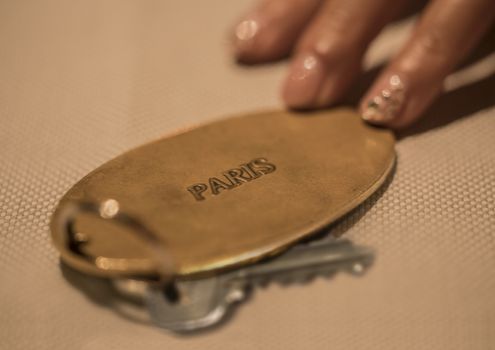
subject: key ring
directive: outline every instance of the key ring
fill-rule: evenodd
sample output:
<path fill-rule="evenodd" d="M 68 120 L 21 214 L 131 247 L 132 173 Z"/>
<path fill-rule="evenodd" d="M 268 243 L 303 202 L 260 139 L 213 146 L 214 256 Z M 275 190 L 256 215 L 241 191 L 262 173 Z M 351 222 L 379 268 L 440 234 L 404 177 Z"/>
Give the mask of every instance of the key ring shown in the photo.
<path fill-rule="evenodd" d="M 75 225 L 76 217 L 82 213 L 87 213 L 107 220 L 111 220 L 123 226 L 131 229 L 135 236 L 145 243 L 151 254 L 151 258 L 157 271 L 159 285 L 166 287 L 174 283 L 175 267 L 174 262 L 170 254 L 167 254 L 168 250 L 162 240 L 151 230 L 144 225 L 137 219 L 121 211 L 119 203 L 114 199 L 108 199 L 99 203 L 88 201 L 71 201 L 63 205 L 58 216 L 58 231 L 62 236 L 62 240 L 66 252 L 70 254 L 70 258 L 86 262 L 108 274 L 113 272 L 117 274 L 131 270 L 139 270 L 139 266 L 137 262 L 133 262 L 128 259 L 117 258 L 113 258 L 102 256 L 94 256 L 82 251 L 81 246 L 88 241 L 84 234 L 75 231 Z"/>

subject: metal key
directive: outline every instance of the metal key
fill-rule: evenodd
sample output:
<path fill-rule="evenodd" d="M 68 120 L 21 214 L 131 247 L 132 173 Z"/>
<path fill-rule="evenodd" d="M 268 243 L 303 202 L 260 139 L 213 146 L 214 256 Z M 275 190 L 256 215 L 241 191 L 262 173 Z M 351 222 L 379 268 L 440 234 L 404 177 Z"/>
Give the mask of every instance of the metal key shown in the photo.
<path fill-rule="evenodd" d="M 234 305 L 245 299 L 253 286 L 275 281 L 283 283 L 303 282 L 318 276 L 330 276 L 339 271 L 344 271 L 356 275 L 361 275 L 373 262 L 373 253 L 371 249 L 354 245 L 348 240 L 334 240 L 332 241 L 319 241 L 298 245 L 281 255 L 268 261 L 254 264 L 234 271 L 202 279 L 178 281 L 177 287 L 182 299 L 177 303 L 172 303 L 165 297 L 163 291 L 154 287 L 148 287 L 145 297 L 149 312 L 154 323 L 161 327 L 177 332 L 185 332 L 197 330 L 212 326 L 222 321 L 229 313 Z"/>

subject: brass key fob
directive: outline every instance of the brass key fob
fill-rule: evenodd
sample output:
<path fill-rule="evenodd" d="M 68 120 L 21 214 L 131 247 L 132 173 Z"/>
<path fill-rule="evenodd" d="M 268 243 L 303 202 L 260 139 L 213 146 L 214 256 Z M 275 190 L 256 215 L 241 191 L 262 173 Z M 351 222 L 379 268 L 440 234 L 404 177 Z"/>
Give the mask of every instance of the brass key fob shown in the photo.
<path fill-rule="evenodd" d="M 335 109 L 302 114 L 285 111 L 276 111 L 252 114 L 226 119 L 163 138 L 129 151 L 104 164 L 86 176 L 67 192 L 61 200 L 52 218 L 51 227 L 53 241 L 65 263 L 87 274 L 110 277 L 130 277 L 151 278 L 162 277 L 189 278 L 213 274 L 254 262 L 278 253 L 336 220 L 367 199 L 384 181 L 392 169 L 395 157 L 393 135 L 388 130 L 367 126 L 351 109 Z"/>

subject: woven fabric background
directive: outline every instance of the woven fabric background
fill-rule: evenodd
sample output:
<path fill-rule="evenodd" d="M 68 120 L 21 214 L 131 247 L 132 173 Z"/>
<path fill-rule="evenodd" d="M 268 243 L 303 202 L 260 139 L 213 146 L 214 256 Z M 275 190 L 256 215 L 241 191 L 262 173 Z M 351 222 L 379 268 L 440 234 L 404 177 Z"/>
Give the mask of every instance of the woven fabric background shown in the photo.
<path fill-rule="evenodd" d="M 401 138 L 397 145 L 398 165 L 391 185 L 341 222 L 334 229 L 360 244 L 372 246 L 378 251 L 376 263 L 364 277 L 356 278 L 343 274 L 303 286 L 282 287 L 275 285 L 257 291 L 222 328 L 190 337 L 178 337 L 151 326 L 122 317 L 106 302 L 96 302 L 63 278 L 56 252 L 50 244 L 48 225 L 50 215 L 61 195 L 86 173 L 124 151 L 179 128 L 241 112 L 281 106 L 277 91 L 286 63 L 246 68 L 235 65 L 228 54 L 228 29 L 249 2 L 221 0 L 199 1 L 58 0 L 30 1 L 0 1 L 0 349 L 230 349 L 495 349 L 495 107 L 494 56 L 447 79 L 448 94 L 436 103 L 420 125 Z M 366 61 L 368 69 L 377 66 L 400 45 L 411 24 L 407 22 L 388 28 L 374 44 Z"/>

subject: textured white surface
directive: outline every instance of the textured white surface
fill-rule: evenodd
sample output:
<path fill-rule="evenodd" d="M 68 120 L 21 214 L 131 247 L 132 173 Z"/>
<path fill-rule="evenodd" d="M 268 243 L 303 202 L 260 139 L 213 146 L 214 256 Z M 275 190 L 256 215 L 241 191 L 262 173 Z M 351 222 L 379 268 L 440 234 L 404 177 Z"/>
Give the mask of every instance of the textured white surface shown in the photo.
<path fill-rule="evenodd" d="M 404 138 L 397 143 L 398 167 L 390 187 L 337 225 L 335 231 L 378 250 L 377 262 L 363 279 L 340 275 L 331 281 L 319 280 L 306 286 L 272 287 L 257 292 L 223 328 L 191 337 L 177 337 L 150 326 L 133 322 L 118 315 L 105 301 L 95 303 L 61 277 L 57 254 L 49 243 L 48 219 L 58 199 L 70 186 L 96 166 L 126 150 L 181 127 L 240 112 L 280 106 L 276 93 L 285 68 L 282 64 L 241 69 L 229 60 L 226 32 L 247 2 L 221 0 L 209 1 L 2 1 L 0 6 L 0 349 L 301 349 L 486 349 L 495 347 L 495 109 L 491 106 L 495 100 L 493 79 L 456 91 L 439 102 L 426 118 L 463 117 L 449 124 Z M 367 61 L 371 65 L 392 50 L 403 34 L 399 26 L 383 34 Z"/>

